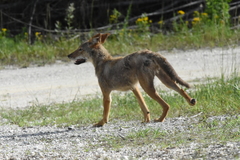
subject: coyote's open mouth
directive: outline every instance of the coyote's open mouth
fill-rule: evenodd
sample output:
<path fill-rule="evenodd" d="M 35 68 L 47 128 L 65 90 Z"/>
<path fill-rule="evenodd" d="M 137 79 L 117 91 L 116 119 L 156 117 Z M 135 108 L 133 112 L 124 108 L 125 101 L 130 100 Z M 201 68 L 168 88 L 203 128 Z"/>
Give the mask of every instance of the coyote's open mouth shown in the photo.
<path fill-rule="evenodd" d="M 82 58 L 78 59 L 77 59 L 74 64 L 78 65 L 82 63 L 86 62 L 86 59 Z"/>

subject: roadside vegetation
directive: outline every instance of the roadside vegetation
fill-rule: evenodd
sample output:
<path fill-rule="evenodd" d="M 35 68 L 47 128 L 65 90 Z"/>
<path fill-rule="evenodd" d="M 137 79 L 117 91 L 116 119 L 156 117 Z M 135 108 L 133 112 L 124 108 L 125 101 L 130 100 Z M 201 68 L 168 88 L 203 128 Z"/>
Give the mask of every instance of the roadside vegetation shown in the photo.
<path fill-rule="evenodd" d="M 203 12 L 196 11 L 189 15 L 187 15 L 193 18 L 186 20 L 184 19 L 185 13 L 183 10 L 179 10 L 176 14 L 177 19 L 172 22 L 170 29 L 166 29 L 165 23 L 160 16 L 159 21 L 154 22 L 147 16 L 143 12 L 142 16 L 135 21 L 135 26 L 129 26 L 128 22 L 131 11 L 131 7 L 130 5 L 122 26 L 118 25 L 114 28 L 110 28 L 103 31 L 112 33 L 105 45 L 106 47 L 112 55 L 125 55 L 143 49 L 149 49 L 155 51 L 178 49 L 182 50 L 193 49 L 219 47 L 234 47 L 238 45 L 240 35 L 240 31 L 231 29 L 231 23 L 239 23 L 237 22 L 230 22 L 230 16 L 228 12 L 229 7 L 228 4 L 229 0 L 225 0 L 220 3 L 215 0 L 208 0 L 208 5 L 207 10 Z M 40 32 L 35 32 L 32 38 L 35 39 L 33 44 L 29 44 L 29 36 L 26 28 L 23 28 L 21 33 L 12 37 L 11 31 L 6 28 L 1 28 L 0 33 L 0 42 L 1 46 L 0 51 L 0 57 L 1 65 L 15 65 L 21 67 L 27 67 L 32 64 L 37 65 L 43 65 L 49 63 L 53 63 L 57 60 L 68 61 L 66 56 L 77 48 L 81 42 L 97 33 L 94 31 L 86 33 L 74 33 L 74 30 L 71 26 L 74 17 L 73 13 L 75 9 L 71 3 L 66 12 L 67 14 L 65 18 L 67 26 L 63 32 L 60 21 L 55 23 L 55 34 L 48 34 Z M 109 18 L 109 24 L 119 24 L 120 12 L 114 9 Z M 155 24 L 154 29 L 151 27 Z"/>
<path fill-rule="evenodd" d="M 240 77 L 235 76 L 230 79 L 211 80 L 207 83 L 203 85 L 196 85 L 194 91 L 189 91 L 191 96 L 198 100 L 197 106 L 189 106 L 181 96 L 174 92 L 164 91 L 158 91 L 165 101 L 170 104 L 171 108 L 169 113 L 168 118 L 179 117 L 183 116 L 184 117 L 193 116 L 200 113 L 200 115 L 203 119 L 213 116 L 227 115 L 228 116 L 238 116 L 239 121 L 240 111 L 239 105 L 240 103 Z M 44 126 L 48 125 L 67 126 L 75 125 L 77 126 L 90 125 L 98 121 L 102 116 L 103 107 L 102 106 L 102 98 L 91 97 L 68 103 L 45 105 L 44 106 L 38 105 L 19 110 L 9 109 L 1 109 L 0 116 L 9 123 L 18 125 L 23 127 L 39 125 Z M 127 121 L 137 121 L 141 122 L 143 116 L 137 101 L 131 91 L 121 95 L 115 93 L 112 97 L 113 97 L 110 121 L 116 119 Z M 162 111 L 161 106 L 145 94 L 143 95 L 150 110 L 152 119 L 160 116 Z"/>

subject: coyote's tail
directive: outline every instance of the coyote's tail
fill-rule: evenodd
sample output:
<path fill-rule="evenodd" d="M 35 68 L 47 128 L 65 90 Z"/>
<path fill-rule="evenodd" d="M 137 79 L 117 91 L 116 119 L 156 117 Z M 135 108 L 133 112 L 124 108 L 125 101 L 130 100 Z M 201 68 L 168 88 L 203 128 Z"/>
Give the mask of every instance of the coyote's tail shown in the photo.
<path fill-rule="evenodd" d="M 156 55 L 156 58 L 158 63 L 162 69 L 171 79 L 179 84 L 184 86 L 188 88 L 190 88 L 190 85 L 186 82 L 180 78 L 172 66 L 167 60 L 167 59 L 160 55 Z"/>

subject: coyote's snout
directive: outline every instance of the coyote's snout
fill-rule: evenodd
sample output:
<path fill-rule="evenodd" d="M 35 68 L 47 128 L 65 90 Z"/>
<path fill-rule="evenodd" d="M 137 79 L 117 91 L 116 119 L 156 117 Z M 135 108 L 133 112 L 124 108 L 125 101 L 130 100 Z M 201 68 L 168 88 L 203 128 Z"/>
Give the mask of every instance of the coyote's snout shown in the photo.
<path fill-rule="evenodd" d="M 68 58 L 75 60 L 75 63 L 74 64 L 78 65 L 82 63 L 86 62 L 86 58 L 82 56 L 81 55 L 81 50 L 79 49 L 75 51 L 71 54 L 67 56 L 69 57 Z"/>
<path fill-rule="evenodd" d="M 102 34 L 98 33 L 86 42 L 80 45 L 79 48 L 69 55 L 68 56 L 70 59 L 75 60 L 75 64 L 79 65 L 79 64 L 87 62 L 92 62 L 95 68 L 96 75 L 103 95 L 103 104 L 104 108 L 103 115 L 103 119 L 94 125 L 97 126 L 102 126 L 108 122 L 109 115 L 111 102 L 111 97 L 110 95 L 111 91 L 116 90 L 122 91 L 131 90 L 134 94 L 138 101 L 144 116 L 144 122 L 150 122 L 150 113 L 148 108 L 137 86 L 138 82 L 143 89 L 150 97 L 158 102 L 163 108 L 163 112 L 160 118 L 155 119 L 155 122 L 163 122 L 168 112 L 170 106 L 159 96 L 155 89 L 153 81 L 154 77 L 156 76 L 168 87 L 174 90 L 184 97 L 190 105 L 196 105 L 196 100 L 192 98 L 182 89 L 175 83 L 177 83 L 186 87 L 189 88 L 189 84 L 181 79 L 167 60 L 161 55 L 157 53 L 147 50 L 136 52 L 124 57 L 113 58 L 104 47 L 103 44 L 109 35 L 110 34 Z"/>

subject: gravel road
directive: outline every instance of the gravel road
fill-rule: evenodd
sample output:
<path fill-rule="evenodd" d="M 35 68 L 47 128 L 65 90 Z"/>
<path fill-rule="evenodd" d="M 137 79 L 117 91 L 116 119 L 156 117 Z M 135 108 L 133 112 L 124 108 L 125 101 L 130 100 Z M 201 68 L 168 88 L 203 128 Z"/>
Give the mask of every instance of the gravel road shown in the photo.
<path fill-rule="evenodd" d="M 58 128 L 53 126 L 24 128 L 13 125 L 4 125 L 0 126 L 0 159 L 194 159 L 198 158 L 202 159 L 236 159 L 240 157 L 240 142 L 228 142 L 223 145 L 216 142 L 205 145 L 194 141 L 187 146 L 168 148 L 164 148 L 160 145 L 150 144 L 146 144 L 135 147 L 127 147 L 116 149 L 107 149 L 101 146 L 106 136 L 123 137 L 134 131 L 149 128 L 158 128 L 162 130 L 184 132 L 195 119 L 190 117 L 188 118 L 181 117 L 177 118 L 169 118 L 163 123 L 152 123 L 145 125 L 135 122 L 112 122 L 101 128 L 94 128 L 88 126 L 77 128 L 72 127 L 64 128 Z M 72 101 L 90 95 L 95 95 L 100 92 L 94 72 L 93 66 L 89 63 L 84 64 L 77 66 L 72 63 L 66 63 L 58 62 L 52 65 L 48 65 L 41 67 L 32 67 L 19 69 L 11 66 L 7 66 L 0 70 L 0 107 L 5 108 L 23 108 L 33 105 L 59 103 Z M 236 71 L 239 75 L 240 61 L 240 47 L 227 49 L 218 48 L 210 50 L 210 49 L 182 51 L 161 52 L 173 66 L 181 77 L 191 84 L 198 83 L 208 77 L 218 77 L 222 74 L 227 76 Z M 157 79 L 155 83 L 163 89 L 165 89 Z"/>
<path fill-rule="evenodd" d="M 121 148 L 112 148 L 106 147 L 110 140 L 114 140 L 114 137 L 120 138 L 123 142 L 129 133 L 133 133 L 140 130 L 149 129 L 157 129 L 166 132 L 177 132 L 180 134 L 188 134 L 188 131 L 192 124 L 199 121 L 197 117 L 190 117 L 188 118 L 180 117 L 178 118 L 169 118 L 163 123 L 154 123 L 142 124 L 136 121 L 126 122 L 115 122 L 109 123 L 103 127 L 99 128 L 94 128 L 90 126 L 74 128 L 75 127 L 62 128 L 52 127 L 39 127 L 23 128 L 12 125 L 1 126 L 0 137 L 0 159 L 9 159 L 13 160 L 22 159 L 79 159 L 83 160 L 88 159 L 119 159 L 123 160 L 148 159 L 157 160 L 162 159 L 166 160 L 183 159 L 212 159 L 231 160 L 240 158 L 240 142 L 227 142 L 223 144 L 215 141 L 203 144 L 190 139 L 188 145 L 181 145 L 177 147 L 167 147 L 161 145 L 164 140 L 164 136 L 155 139 L 155 143 L 149 143 L 145 142 L 141 145 L 120 147 Z M 213 117 L 212 119 L 227 120 L 223 117 Z"/>

